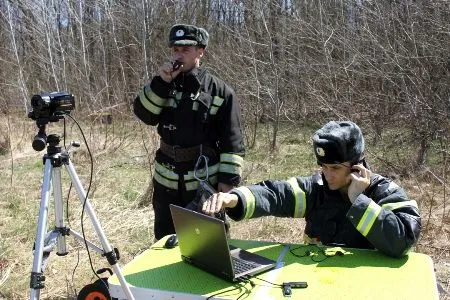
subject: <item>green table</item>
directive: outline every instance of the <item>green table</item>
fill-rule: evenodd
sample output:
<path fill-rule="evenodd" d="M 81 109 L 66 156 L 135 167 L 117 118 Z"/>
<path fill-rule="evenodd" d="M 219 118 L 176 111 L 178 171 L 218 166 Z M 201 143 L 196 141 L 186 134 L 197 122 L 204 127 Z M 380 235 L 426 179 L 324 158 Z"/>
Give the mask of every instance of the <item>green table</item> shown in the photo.
<path fill-rule="evenodd" d="M 398 259 L 388 257 L 376 251 L 344 248 L 320 248 L 313 245 L 284 245 L 273 243 L 255 241 L 231 240 L 230 244 L 249 250 L 277 261 L 277 268 L 256 277 L 278 284 L 294 281 L 306 281 L 309 287 L 302 289 L 292 289 L 291 299 L 415 299 L 439 299 L 432 261 L 429 256 L 418 253 L 409 253 L 406 257 Z M 236 299 L 244 292 L 249 293 L 239 299 L 284 299 L 281 288 L 257 279 L 252 280 L 256 285 L 252 288 L 250 284 L 240 284 L 239 289 L 232 290 L 232 284 L 181 261 L 179 248 L 167 249 L 161 248 L 167 237 L 162 239 L 122 268 L 123 275 L 130 286 L 135 299 L 205 299 L 220 292 L 224 292 L 211 299 Z M 110 291 L 112 298 L 126 299 L 116 275 L 109 278 Z M 295 249 L 296 257 L 288 249 Z M 333 255 L 339 250 L 343 255 Z"/>

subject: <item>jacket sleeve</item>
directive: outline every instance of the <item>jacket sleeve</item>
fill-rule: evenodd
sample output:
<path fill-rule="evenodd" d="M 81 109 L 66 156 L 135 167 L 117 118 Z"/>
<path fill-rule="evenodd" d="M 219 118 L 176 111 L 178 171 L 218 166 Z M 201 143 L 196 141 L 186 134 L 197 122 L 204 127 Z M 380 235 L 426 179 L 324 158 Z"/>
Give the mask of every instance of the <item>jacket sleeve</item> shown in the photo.
<path fill-rule="evenodd" d="M 225 84 L 224 91 L 224 98 L 214 97 L 211 110 L 214 110 L 216 105 L 220 105 L 217 112 L 218 116 L 216 125 L 218 132 L 218 144 L 220 155 L 220 161 L 218 177 L 218 181 L 224 183 L 235 186 L 238 186 L 241 180 L 242 172 L 243 158 L 245 154 L 245 150 L 242 132 L 241 121 L 241 113 L 239 103 L 233 90 Z"/>
<path fill-rule="evenodd" d="M 380 176 L 376 175 L 367 191 L 357 197 L 347 213 L 347 217 L 356 229 L 378 250 L 393 257 L 400 257 L 406 254 L 415 244 L 418 240 L 421 228 L 421 220 L 416 201 L 408 199 L 404 190 L 394 183 Z M 313 179 L 306 177 L 298 177 L 283 181 L 267 180 L 255 185 L 238 187 L 230 191 L 239 197 L 238 205 L 234 208 L 227 210 L 228 215 L 236 221 L 269 215 L 284 217 L 304 217 L 307 204 L 312 201 L 310 193 L 312 189 Z"/>
<path fill-rule="evenodd" d="M 136 116 L 147 125 L 157 125 L 159 122 L 159 116 L 162 110 L 167 104 L 171 84 L 166 82 L 159 76 L 155 76 L 149 84 L 140 89 L 139 94 L 134 100 L 133 105 L 133 110 Z"/>
<path fill-rule="evenodd" d="M 305 194 L 299 186 L 299 181 L 294 177 L 286 181 L 274 180 L 267 180 L 257 184 L 249 186 L 241 186 L 230 191 L 238 196 L 239 199 L 238 204 L 235 208 L 227 210 L 227 214 L 236 221 L 270 215 L 281 217 L 304 217 L 305 213 L 306 203 Z"/>
<path fill-rule="evenodd" d="M 409 200 L 405 192 L 396 184 L 384 178 L 379 179 L 372 183 L 368 191 L 358 196 L 347 213 L 347 217 L 359 232 L 369 240 L 374 247 L 388 255 L 395 257 L 400 257 L 406 254 L 415 244 L 418 240 L 421 228 L 421 220 L 416 201 Z"/>

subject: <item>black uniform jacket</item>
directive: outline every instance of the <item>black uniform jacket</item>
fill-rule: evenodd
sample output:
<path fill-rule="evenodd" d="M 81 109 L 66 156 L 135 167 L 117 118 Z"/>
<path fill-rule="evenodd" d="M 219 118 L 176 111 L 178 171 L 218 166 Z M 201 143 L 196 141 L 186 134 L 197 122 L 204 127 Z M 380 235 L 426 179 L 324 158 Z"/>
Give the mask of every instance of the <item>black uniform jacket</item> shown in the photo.
<path fill-rule="evenodd" d="M 140 94 L 134 101 L 134 111 L 138 118 L 148 125 L 157 125 L 157 131 L 164 143 L 177 148 L 186 148 L 201 145 L 213 148 L 217 155 L 209 155 L 209 165 L 216 165 L 218 181 L 236 186 L 240 183 L 243 159 L 245 151 L 241 128 L 240 107 L 233 90 L 221 80 L 203 69 L 195 68 L 187 73 L 181 73 L 170 83 L 165 82 L 160 76 L 155 76 L 150 83 L 141 90 Z M 180 163 L 174 161 L 159 150 L 156 154 L 156 162 L 166 165 L 171 165 L 175 172 L 181 174 L 194 168 L 195 160 Z"/>
<path fill-rule="evenodd" d="M 408 251 L 418 240 L 421 228 L 421 220 L 416 201 L 408 199 L 403 189 L 393 182 L 377 174 L 373 174 L 370 185 L 365 192 L 359 195 L 353 204 L 338 192 L 329 189 L 320 172 L 310 177 L 293 177 L 286 181 L 268 180 L 252 186 L 235 188 L 231 192 L 237 194 L 239 198 L 238 205 L 233 209 L 228 210 L 229 216 L 236 220 L 246 219 L 269 215 L 284 217 L 304 217 L 306 221 L 305 233 L 307 242 L 319 242 L 323 244 L 360 248 L 375 248 L 390 256 L 399 257 L 405 255 Z"/>

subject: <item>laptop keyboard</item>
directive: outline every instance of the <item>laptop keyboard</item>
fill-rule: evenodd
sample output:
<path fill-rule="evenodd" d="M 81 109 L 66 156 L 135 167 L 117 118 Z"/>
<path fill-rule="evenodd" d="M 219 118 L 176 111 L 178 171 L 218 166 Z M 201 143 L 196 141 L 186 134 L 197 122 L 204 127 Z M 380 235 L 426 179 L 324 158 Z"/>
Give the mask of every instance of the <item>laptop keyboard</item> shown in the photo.
<path fill-rule="evenodd" d="M 254 268 L 259 265 L 240 259 L 235 257 L 232 257 L 232 260 L 235 274 L 243 273 L 244 272 L 254 269 Z"/>

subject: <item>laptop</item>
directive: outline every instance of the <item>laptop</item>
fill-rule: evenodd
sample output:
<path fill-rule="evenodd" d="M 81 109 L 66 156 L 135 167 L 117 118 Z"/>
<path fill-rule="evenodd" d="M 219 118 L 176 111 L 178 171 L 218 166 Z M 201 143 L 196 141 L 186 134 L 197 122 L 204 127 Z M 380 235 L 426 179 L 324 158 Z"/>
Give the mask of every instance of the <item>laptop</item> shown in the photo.
<path fill-rule="evenodd" d="M 176 233 L 178 240 L 182 260 L 203 270 L 210 273 L 232 282 L 238 281 L 243 276 L 253 276 L 259 274 L 276 266 L 276 262 L 272 260 L 246 250 L 229 245 L 226 234 L 224 221 L 210 216 L 171 204 L 170 208 Z"/>

